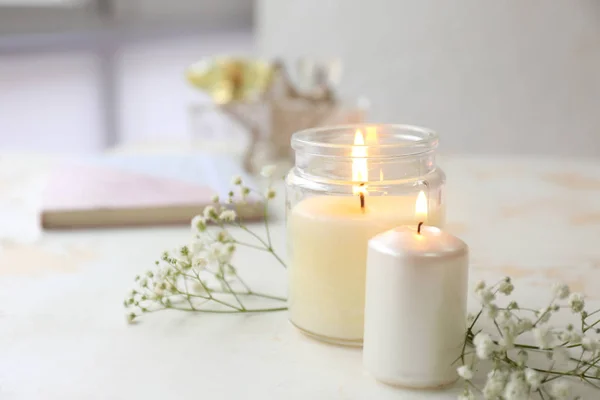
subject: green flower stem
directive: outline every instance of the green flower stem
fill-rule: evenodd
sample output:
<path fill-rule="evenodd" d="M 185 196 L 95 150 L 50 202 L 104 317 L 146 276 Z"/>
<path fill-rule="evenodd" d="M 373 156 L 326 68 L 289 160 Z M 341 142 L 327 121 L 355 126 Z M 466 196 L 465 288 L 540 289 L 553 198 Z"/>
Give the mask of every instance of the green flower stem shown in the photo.
<path fill-rule="evenodd" d="M 545 400 L 545 398 L 540 387 L 539 389 L 538 387 L 537 391 L 540 396 L 541 399 L 544 400 Z"/>
<path fill-rule="evenodd" d="M 284 268 L 286 268 L 287 267 L 285 263 L 280 257 L 280 256 L 276 254 L 271 245 L 263 240 L 261 237 L 244 225 L 240 223 L 236 225 L 251 235 L 259 241 L 264 246 L 265 250 L 271 253 Z"/>
<path fill-rule="evenodd" d="M 227 281 L 227 279 L 222 279 L 223 284 L 224 283 L 228 290 L 228 292 L 232 294 L 243 311 L 244 310 L 246 309 L 245 307 L 239 298 L 237 294 L 238 293 L 234 291 Z"/>
<path fill-rule="evenodd" d="M 583 328 L 583 333 L 587 332 L 587 331 L 595 326 L 599 323 L 600 323 L 600 319 L 598 320 L 592 324 L 587 326 L 584 330 Z"/>
<path fill-rule="evenodd" d="M 240 310 L 242 309 L 234 310 L 212 310 L 192 308 L 178 307 L 169 307 L 169 308 L 178 310 L 183 311 L 194 312 L 217 313 L 225 314 L 248 313 L 274 312 L 287 310 L 287 307 L 267 308 L 252 309 L 248 309 Z"/>
<path fill-rule="evenodd" d="M 479 312 L 476 316 L 471 324 L 467 330 L 463 344 L 461 352 L 461 357 L 460 357 L 463 364 L 464 364 L 465 360 L 464 359 L 466 346 L 469 339 L 469 335 L 472 334 L 472 329 L 482 313 L 482 311 L 479 311 Z"/>

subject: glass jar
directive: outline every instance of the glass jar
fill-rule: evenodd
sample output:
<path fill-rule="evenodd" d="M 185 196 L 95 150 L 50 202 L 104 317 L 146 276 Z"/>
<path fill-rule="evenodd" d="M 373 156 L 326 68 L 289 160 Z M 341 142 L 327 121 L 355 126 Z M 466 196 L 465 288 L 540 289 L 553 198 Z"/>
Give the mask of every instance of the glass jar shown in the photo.
<path fill-rule="evenodd" d="M 445 175 L 435 162 L 438 137 L 432 130 L 406 125 L 349 125 L 304 130 L 294 134 L 291 141 L 295 154 L 295 165 L 286 177 L 286 199 L 289 265 L 289 317 L 292 324 L 306 334 L 330 343 L 355 346 L 362 346 L 367 242 L 374 235 L 401 225 L 417 226 L 419 222 L 439 227 L 443 227 L 445 219 L 444 191 Z"/>

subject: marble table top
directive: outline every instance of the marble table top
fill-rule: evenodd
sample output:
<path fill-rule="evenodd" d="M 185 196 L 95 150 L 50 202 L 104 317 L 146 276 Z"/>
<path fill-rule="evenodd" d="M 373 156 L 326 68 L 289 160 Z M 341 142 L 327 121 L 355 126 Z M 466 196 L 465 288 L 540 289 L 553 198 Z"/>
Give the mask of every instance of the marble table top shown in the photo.
<path fill-rule="evenodd" d="M 178 312 L 161 312 L 143 317 L 137 325 L 126 324 L 122 302 L 135 274 L 148 270 L 163 250 L 188 242 L 189 227 L 168 227 L 135 229 L 40 232 L 36 214 L 43 174 L 51 160 L 22 156 L 0 157 L 0 291 L 0 399 L 165 399 L 236 398 L 263 399 L 453 399 L 460 390 L 459 386 L 440 392 L 407 391 L 378 384 L 362 370 L 360 350 L 326 345 L 305 337 L 288 324 L 286 312 L 255 315 L 194 315 Z M 600 307 L 600 161 L 525 157 L 445 157 L 441 163 L 447 174 L 448 229 L 471 245 L 471 286 L 479 279 L 496 280 L 508 274 L 514 278 L 517 300 L 535 308 L 547 304 L 551 283 L 561 280 L 587 295 L 589 302 Z M 286 293 L 285 272 L 264 254 L 244 249 L 236 257 L 240 272 L 255 288 L 281 295 Z M 282 206 L 273 225 L 275 248 L 286 249 Z"/>

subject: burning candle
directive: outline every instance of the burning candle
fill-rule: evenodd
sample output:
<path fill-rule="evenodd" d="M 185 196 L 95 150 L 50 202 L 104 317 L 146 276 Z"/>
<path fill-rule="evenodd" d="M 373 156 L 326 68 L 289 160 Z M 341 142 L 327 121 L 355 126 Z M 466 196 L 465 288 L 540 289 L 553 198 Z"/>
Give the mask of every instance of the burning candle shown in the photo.
<path fill-rule="evenodd" d="M 468 247 L 459 239 L 437 228 L 423 225 L 426 215 L 424 200 L 420 195 L 416 203 L 417 225 L 412 227 L 399 227 L 377 235 L 369 241 L 367 263 L 364 346 L 363 355 L 364 366 L 376 379 L 388 384 L 417 388 L 436 388 L 453 382 L 457 378 L 455 360 L 460 356 L 466 328 L 465 323 L 468 273 Z"/>
<path fill-rule="evenodd" d="M 352 165 L 352 196 L 332 195 L 320 195 L 305 198 L 293 207 L 288 216 L 288 241 L 290 249 L 289 290 L 289 309 L 291 322 L 303 332 L 322 340 L 339 344 L 362 345 L 364 319 L 365 275 L 368 240 L 374 235 L 400 225 L 416 225 L 417 221 L 414 212 L 416 194 L 400 196 L 396 195 L 377 196 L 369 194 L 369 154 L 362 131 L 356 130 L 351 151 Z M 427 218 L 430 225 L 442 225 L 444 213 L 438 209 Z M 375 133 L 367 130 L 367 139 Z M 428 203 L 423 192 L 421 197 Z"/>

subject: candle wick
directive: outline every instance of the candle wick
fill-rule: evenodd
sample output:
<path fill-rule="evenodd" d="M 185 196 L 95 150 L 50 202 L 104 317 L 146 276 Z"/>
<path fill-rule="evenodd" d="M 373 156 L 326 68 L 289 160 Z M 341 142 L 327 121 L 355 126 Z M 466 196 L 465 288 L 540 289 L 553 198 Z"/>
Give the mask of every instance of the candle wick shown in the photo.
<path fill-rule="evenodd" d="M 364 213 L 365 209 L 365 197 L 363 191 L 359 192 L 360 204 L 361 209 Z M 361 183 L 360 186 L 361 188 L 364 187 L 364 183 Z"/>
<path fill-rule="evenodd" d="M 421 227 L 423 224 L 423 222 L 419 222 L 418 225 L 417 231 L 419 235 L 420 233 L 421 235 Z"/>

